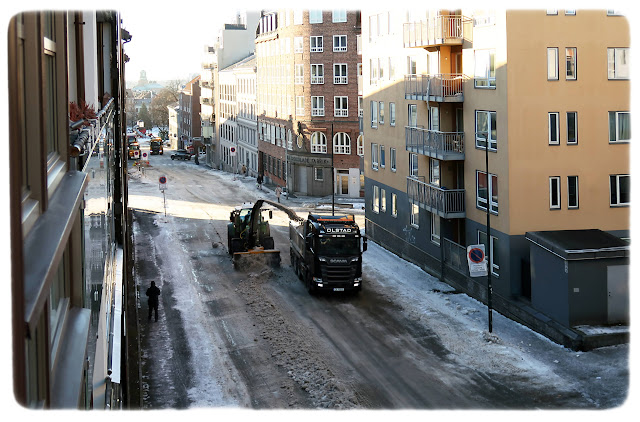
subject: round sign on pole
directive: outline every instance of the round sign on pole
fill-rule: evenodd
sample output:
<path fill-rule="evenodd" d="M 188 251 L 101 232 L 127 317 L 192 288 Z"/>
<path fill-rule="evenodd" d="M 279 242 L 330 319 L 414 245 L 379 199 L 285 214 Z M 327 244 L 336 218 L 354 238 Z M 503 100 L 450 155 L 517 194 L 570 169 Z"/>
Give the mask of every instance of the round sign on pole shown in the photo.
<path fill-rule="evenodd" d="M 483 259 L 485 258 L 483 249 L 478 248 L 472 248 L 469 252 L 469 259 L 474 263 L 480 263 L 485 260 Z"/>
<path fill-rule="evenodd" d="M 230 156 L 235 156 L 236 154 L 236 149 L 235 147 L 231 147 L 230 150 Z"/>
<path fill-rule="evenodd" d="M 159 183 L 161 184 L 165 184 L 167 180 L 165 176 L 160 176 L 159 179 Z"/>
<path fill-rule="evenodd" d="M 145 158 L 147 157 L 147 153 L 145 151 L 143 154 L 144 159 Z"/>

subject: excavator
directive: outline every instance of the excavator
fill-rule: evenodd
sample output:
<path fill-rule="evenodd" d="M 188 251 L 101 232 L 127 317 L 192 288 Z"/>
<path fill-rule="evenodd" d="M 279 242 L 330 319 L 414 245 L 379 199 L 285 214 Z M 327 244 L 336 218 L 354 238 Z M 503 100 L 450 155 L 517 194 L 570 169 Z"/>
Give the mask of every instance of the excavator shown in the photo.
<path fill-rule="evenodd" d="M 274 241 L 270 231 L 269 223 L 264 217 L 263 213 L 267 211 L 272 219 L 272 210 L 263 206 L 268 204 L 285 212 L 291 220 L 300 221 L 304 220 L 293 211 L 279 203 L 261 199 L 253 203 L 244 203 L 231 211 L 228 226 L 228 250 L 233 259 L 234 269 L 243 269 L 254 268 L 261 265 L 276 268 L 280 267 L 280 251 L 275 249 Z"/>

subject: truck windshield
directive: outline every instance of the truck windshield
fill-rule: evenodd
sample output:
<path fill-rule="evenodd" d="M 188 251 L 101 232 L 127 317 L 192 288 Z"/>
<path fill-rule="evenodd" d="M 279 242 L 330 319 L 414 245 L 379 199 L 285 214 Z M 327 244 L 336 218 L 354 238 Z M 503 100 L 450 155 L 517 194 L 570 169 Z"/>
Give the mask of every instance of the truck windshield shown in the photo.
<path fill-rule="evenodd" d="M 321 255 L 338 255 L 342 256 L 349 255 L 359 255 L 359 238 L 351 237 L 339 237 L 325 236 L 319 238 L 319 249 L 318 253 Z"/>

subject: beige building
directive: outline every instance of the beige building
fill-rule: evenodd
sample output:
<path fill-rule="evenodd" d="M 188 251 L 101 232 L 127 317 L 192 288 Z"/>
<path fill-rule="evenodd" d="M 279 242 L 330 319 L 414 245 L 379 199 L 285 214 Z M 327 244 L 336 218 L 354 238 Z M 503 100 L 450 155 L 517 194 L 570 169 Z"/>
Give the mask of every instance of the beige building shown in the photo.
<path fill-rule="evenodd" d="M 363 46 L 366 232 L 373 240 L 437 273 L 447 264 L 464 274 L 467 244 L 487 243 L 487 207 L 490 212 L 491 249 L 490 257 L 494 292 L 508 301 L 517 298 L 530 299 L 531 291 L 528 232 L 598 229 L 628 241 L 629 233 L 629 164 L 630 132 L 629 29 L 627 19 L 612 10 L 471 10 L 387 11 L 363 11 Z"/>

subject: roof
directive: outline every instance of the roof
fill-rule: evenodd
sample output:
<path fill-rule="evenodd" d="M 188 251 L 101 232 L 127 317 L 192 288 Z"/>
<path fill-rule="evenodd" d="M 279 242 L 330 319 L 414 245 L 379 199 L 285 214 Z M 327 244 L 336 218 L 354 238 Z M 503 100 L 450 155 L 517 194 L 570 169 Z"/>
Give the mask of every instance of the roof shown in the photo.
<path fill-rule="evenodd" d="M 531 242 L 553 253 L 566 260 L 585 259 L 612 258 L 625 257 L 630 257 L 630 244 L 611 234 L 598 229 L 588 229 L 586 230 L 567 230 L 527 232 L 524 237 Z"/>
<path fill-rule="evenodd" d="M 241 60 L 232 64 L 221 70 L 222 71 L 229 71 L 238 69 L 249 68 L 255 68 L 256 66 L 256 57 L 253 53 Z"/>

